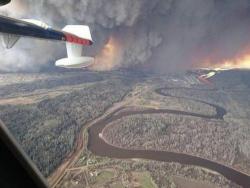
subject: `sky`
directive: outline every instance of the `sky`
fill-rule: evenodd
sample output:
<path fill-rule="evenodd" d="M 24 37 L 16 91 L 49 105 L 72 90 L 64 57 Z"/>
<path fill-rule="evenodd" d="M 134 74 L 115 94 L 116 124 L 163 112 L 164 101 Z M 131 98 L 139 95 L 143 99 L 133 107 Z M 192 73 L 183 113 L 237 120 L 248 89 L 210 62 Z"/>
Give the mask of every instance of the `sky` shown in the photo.
<path fill-rule="evenodd" d="M 92 47 L 83 49 L 86 55 L 92 55 L 96 57 L 96 61 L 95 70 L 106 70 L 124 68 L 131 68 L 146 65 L 155 72 L 165 73 L 165 72 L 190 69 L 199 65 L 208 60 L 212 63 L 216 64 L 228 59 L 234 58 L 240 54 L 249 52 L 250 45 L 250 39 L 249 35 L 250 27 L 250 2 L 246 0 L 157 0 L 74 0 L 70 1 L 66 0 L 15 0 L 10 4 L 0 8 L 0 14 L 18 18 L 31 18 L 40 20 L 58 29 L 60 29 L 69 24 L 89 25 L 91 29 L 94 42 Z M 22 71 L 39 72 L 45 67 L 52 67 L 55 61 L 66 56 L 65 44 L 61 43 L 23 38 L 19 41 L 13 49 L 9 50 L 1 49 L 0 53 L 1 57 L 1 70 L 17 72 Z"/>

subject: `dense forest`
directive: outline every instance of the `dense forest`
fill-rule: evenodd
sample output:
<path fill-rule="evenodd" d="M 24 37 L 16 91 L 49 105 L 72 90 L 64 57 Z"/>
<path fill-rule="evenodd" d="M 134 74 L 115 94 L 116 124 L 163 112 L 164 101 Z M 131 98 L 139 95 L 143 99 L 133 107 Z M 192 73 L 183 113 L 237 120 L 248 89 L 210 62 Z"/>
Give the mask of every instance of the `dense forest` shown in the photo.
<path fill-rule="evenodd" d="M 28 154 L 45 176 L 48 176 L 62 161 L 68 153 L 72 150 L 76 136 L 79 132 L 80 128 L 87 122 L 99 116 L 109 107 L 115 102 L 119 101 L 130 90 L 133 83 L 127 79 L 107 79 L 109 80 L 94 83 L 87 86 L 82 89 L 61 95 L 54 98 L 48 98 L 38 103 L 23 105 L 10 105 L 0 106 L 0 117 L 24 148 Z M 75 78 L 73 82 L 70 78 L 58 82 L 54 81 L 50 82 L 36 81 L 35 83 L 23 84 L 16 84 L 15 87 L 5 86 L 1 88 L 1 97 L 9 94 L 13 95 L 20 92 L 32 91 L 38 88 L 48 89 L 60 85 L 73 85 L 82 83 L 86 76 Z M 12 94 L 10 93 L 16 91 Z"/>

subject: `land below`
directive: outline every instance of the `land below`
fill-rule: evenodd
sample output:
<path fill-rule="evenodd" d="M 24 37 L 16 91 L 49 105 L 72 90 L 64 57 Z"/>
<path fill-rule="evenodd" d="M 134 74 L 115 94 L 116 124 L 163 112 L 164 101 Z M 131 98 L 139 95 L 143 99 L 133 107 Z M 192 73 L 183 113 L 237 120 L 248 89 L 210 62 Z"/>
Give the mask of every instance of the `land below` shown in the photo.
<path fill-rule="evenodd" d="M 250 72 L 246 71 L 236 70 L 219 73 L 209 80 L 212 84 L 208 85 L 199 81 L 196 74 L 184 73 L 160 76 L 156 75 L 147 75 L 126 71 L 117 71 L 105 73 L 91 72 L 74 72 L 51 74 L 0 74 L 0 117 L 24 148 L 24 149 L 42 172 L 48 179 L 51 187 L 181 187 L 246 187 L 250 181 L 250 120 L 250 102 L 249 89 Z M 235 172 L 243 179 L 237 180 L 233 178 Z M 150 157 L 146 157 L 148 152 L 156 152 Z M 189 162 L 183 155 L 195 162 Z M 160 161 L 158 155 L 162 156 Z"/>

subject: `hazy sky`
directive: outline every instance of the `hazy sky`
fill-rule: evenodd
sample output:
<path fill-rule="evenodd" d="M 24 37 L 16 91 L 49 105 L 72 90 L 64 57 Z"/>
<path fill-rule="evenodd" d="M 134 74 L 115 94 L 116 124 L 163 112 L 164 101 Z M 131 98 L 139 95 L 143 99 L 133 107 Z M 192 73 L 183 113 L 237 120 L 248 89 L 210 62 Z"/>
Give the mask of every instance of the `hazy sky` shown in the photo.
<path fill-rule="evenodd" d="M 45 22 L 57 28 L 61 28 L 68 24 L 86 24 L 90 25 L 95 45 L 87 50 L 88 54 L 97 55 L 111 36 L 115 42 L 115 48 L 119 49 L 119 54 L 116 50 L 118 58 L 114 58 L 116 62 L 112 62 L 114 68 L 125 67 L 132 67 L 139 64 L 151 64 L 154 70 L 161 72 L 178 70 L 179 69 L 190 69 L 194 63 L 200 62 L 206 58 L 210 58 L 214 62 L 233 57 L 250 46 L 250 39 L 249 35 L 250 31 L 250 4 L 248 0 L 140 0 L 74 0 L 70 1 L 66 0 L 16 0 L 11 4 L 0 9 L 1 13 L 18 18 L 34 18 Z M 26 71 L 39 71 L 42 67 L 51 66 L 58 59 L 66 56 L 65 47 L 63 43 L 56 43 L 31 39 L 21 39 L 12 50 L 1 50 L 1 69 L 15 71 L 25 70 Z"/>

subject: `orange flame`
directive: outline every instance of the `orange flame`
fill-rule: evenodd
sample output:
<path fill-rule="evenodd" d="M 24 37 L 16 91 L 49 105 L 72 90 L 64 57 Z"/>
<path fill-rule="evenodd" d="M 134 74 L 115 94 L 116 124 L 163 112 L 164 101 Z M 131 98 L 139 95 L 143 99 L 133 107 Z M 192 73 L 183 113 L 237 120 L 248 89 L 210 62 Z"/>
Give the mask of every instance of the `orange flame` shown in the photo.
<path fill-rule="evenodd" d="M 212 61 L 208 58 L 201 63 L 201 67 L 205 68 L 222 69 L 250 69 L 250 51 L 245 51 L 243 52 L 242 52 L 238 55 L 231 59 L 226 59 L 218 62 L 214 62 Z"/>
<path fill-rule="evenodd" d="M 105 71 L 114 69 L 119 63 L 120 51 L 120 47 L 118 41 L 117 41 L 112 37 L 110 37 L 110 38 L 99 54 L 96 56 L 94 65 L 91 68 L 94 70 L 101 71 Z"/>

